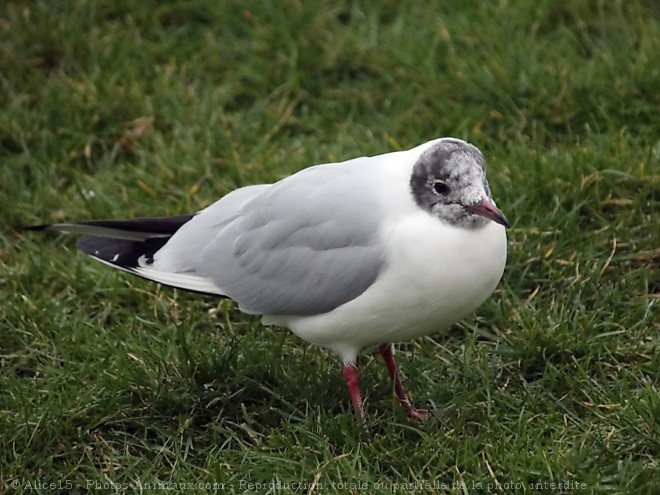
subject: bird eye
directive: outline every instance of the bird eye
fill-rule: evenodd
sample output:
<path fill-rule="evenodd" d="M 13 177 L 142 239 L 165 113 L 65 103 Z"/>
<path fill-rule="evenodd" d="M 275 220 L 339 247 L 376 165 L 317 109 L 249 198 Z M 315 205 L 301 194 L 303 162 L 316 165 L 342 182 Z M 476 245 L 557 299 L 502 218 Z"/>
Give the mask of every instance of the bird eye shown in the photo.
<path fill-rule="evenodd" d="M 440 180 L 435 180 L 433 186 L 434 189 L 436 193 L 441 194 L 446 194 L 449 190 L 449 188 L 445 182 Z"/>

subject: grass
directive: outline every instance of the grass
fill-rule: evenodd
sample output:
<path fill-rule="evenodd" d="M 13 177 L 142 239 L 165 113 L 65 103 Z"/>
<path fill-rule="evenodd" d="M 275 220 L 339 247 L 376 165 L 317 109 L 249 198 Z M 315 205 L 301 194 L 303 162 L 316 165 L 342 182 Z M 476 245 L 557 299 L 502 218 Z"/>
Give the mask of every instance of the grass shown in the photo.
<path fill-rule="evenodd" d="M 240 493 L 658 493 L 660 489 L 659 215 L 660 139 L 660 7 L 650 0 L 376 2 L 102 1 L 7 1 L 0 8 L 0 447 L 0 491 L 50 493 L 47 483 L 117 492 L 130 485 L 160 492 L 172 487 Z M 352 412 L 336 358 L 280 329 L 263 329 L 257 319 L 240 314 L 233 304 L 166 289 L 108 269 L 76 252 L 71 238 L 46 238 L 19 230 L 21 225 L 68 220 L 174 214 L 196 211 L 238 186 L 274 181 L 311 164 L 410 147 L 443 134 L 469 139 L 486 153 L 493 196 L 512 222 L 508 267 L 500 288 L 475 316 L 444 333 L 400 345 L 399 363 L 416 404 L 430 405 L 436 415 L 423 425 L 405 419 L 394 398 L 383 366 L 370 350 L 362 361 L 368 420 L 362 425 Z"/>

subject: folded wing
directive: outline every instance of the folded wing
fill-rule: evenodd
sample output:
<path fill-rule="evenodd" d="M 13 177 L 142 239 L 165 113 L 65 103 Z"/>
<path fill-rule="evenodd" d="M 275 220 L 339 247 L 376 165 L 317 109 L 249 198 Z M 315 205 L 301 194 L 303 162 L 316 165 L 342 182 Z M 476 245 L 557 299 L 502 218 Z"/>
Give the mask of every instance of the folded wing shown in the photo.
<path fill-rule="evenodd" d="M 196 260 L 195 271 L 213 281 L 225 294 L 238 302 L 241 309 L 247 313 L 277 315 L 309 315 L 327 312 L 359 296 L 376 280 L 384 262 L 378 239 L 381 208 L 364 179 L 365 174 L 355 167 L 360 165 L 343 163 L 330 166 L 317 166 L 280 181 L 242 206 L 240 215 L 221 229 Z"/>

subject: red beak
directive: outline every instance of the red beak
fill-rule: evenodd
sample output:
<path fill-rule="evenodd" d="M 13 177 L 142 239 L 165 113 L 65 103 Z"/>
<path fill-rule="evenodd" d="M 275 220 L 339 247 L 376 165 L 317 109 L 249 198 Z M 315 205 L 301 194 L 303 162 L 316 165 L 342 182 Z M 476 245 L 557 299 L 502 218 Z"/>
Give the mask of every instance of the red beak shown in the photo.
<path fill-rule="evenodd" d="M 502 225 L 507 228 L 510 226 L 508 221 L 502 212 L 494 205 L 488 199 L 484 198 L 478 203 L 466 207 L 467 211 L 473 214 L 481 216 Z"/>

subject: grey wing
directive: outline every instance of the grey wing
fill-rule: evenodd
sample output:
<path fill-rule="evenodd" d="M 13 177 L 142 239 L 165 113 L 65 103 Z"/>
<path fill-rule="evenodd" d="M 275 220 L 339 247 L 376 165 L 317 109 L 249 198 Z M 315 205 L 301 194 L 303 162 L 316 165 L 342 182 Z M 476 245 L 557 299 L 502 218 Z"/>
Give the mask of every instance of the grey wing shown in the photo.
<path fill-rule="evenodd" d="M 204 250 L 197 271 L 208 277 L 228 296 L 237 301 L 243 311 L 255 314 L 311 315 L 327 312 L 359 296 L 376 280 L 384 262 L 378 239 L 380 209 L 376 196 L 368 192 L 368 185 L 360 177 L 360 173 L 342 166 L 326 165 L 308 169 L 275 184 L 263 193 L 243 205 L 240 216 L 222 230 Z"/>

